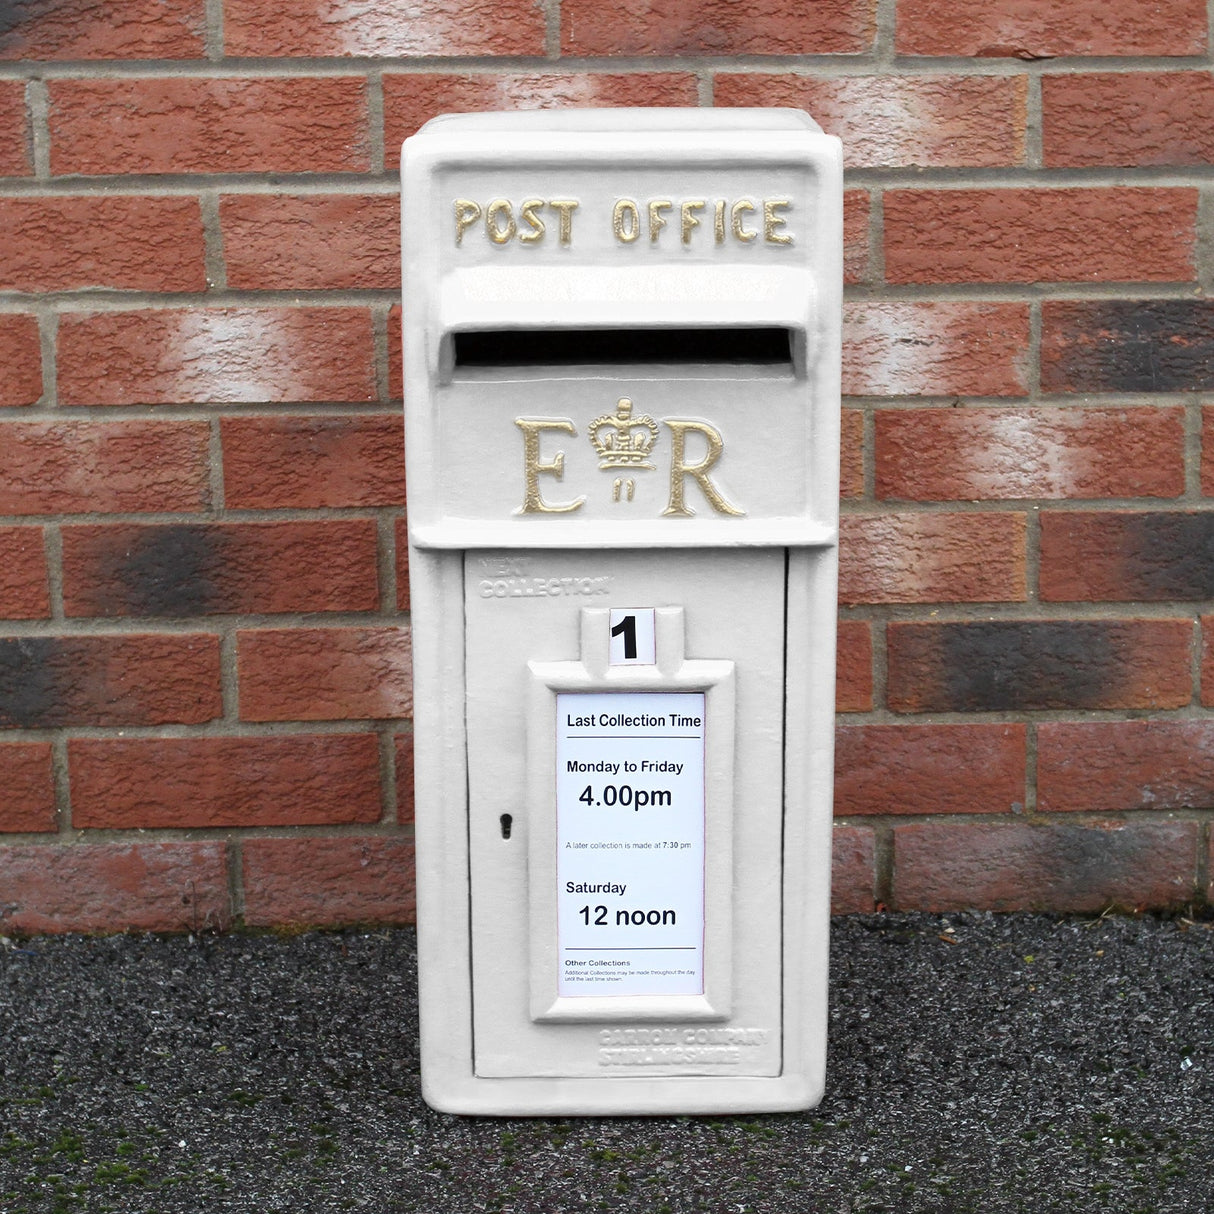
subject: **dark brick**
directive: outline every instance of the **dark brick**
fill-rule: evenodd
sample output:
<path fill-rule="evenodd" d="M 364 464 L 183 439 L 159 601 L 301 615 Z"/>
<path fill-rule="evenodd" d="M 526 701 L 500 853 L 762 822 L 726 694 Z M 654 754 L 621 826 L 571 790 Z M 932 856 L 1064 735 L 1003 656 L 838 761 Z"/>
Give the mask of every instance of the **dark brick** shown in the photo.
<path fill-rule="evenodd" d="M 1190 657 L 1193 627 L 1189 620 L 1061 620 L 1057 621 L 899 622 L 888 625 L 888 705 L 899 712 L 965 711 L 1025 711 L 1055 709 L 1140 708 L 1175 708 L 1189 703 L 1191 696 Z"/>
<path fill-rule="evenodd" d="M 1043 304 L 1042 388 L 1050 392 L 1155 392 L 1208 391 L 1214 388 L 1214 299 L 1054 301 Z"/>
<path fill-rule="evenodd" d="M 1053 601 L 1189 601 L 1214 598 L 1214 513 L 1180 512 L 1076 512 L 1042 513 L 1040 587 L 1042 599 Z"/>

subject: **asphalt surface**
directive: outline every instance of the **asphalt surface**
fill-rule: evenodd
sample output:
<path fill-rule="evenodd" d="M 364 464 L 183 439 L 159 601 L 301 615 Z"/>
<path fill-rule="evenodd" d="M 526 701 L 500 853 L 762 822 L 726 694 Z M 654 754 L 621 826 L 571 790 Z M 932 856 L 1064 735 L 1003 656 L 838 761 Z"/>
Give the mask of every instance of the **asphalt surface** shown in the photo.
<path fill-rule="evenodd" d="M 829 1087 L 819 1109 L 796 1116 L 638 1119 L 469 1119 L 437 1114 L 422 1104 L 417 1071 L 415 949 L 411 931 L 320 933 L 297 936 L 46 938 L 8 941 L 0 950 L 0 1212 L 21 1214 L 381 1211 L 647 1212 L 1070 1211 L 1196 1212 L 1214 1209 L 1214 926 L 1181 920 L 982 915 L 852 917 L 834 922 Z"/>

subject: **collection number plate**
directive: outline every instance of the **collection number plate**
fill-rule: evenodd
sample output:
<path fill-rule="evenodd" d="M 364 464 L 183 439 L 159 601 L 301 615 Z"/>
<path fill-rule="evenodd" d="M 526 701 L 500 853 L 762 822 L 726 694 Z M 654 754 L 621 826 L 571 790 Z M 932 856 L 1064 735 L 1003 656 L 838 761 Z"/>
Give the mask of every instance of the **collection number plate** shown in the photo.
<path fill-rule="evenodd" d="M 561 997 L 703 994 L 705 779 L 704 770 L 705 698 L 704 693 L 663 692 L 621 693 L 568 693 L 557 695 L 557 878 L 559 989 Z"/>

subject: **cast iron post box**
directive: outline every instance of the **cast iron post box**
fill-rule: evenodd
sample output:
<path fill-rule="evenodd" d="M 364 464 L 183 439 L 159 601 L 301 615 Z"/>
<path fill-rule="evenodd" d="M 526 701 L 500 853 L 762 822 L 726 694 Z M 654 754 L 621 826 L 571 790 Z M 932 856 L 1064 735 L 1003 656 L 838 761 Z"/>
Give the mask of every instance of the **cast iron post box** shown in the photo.
<path fill-rule="evenodd" d="M 841 146 L 798 110 L 583 110 L 435 118 L 405 144 L 403 155 L 404 338 L 409 548 L 414 649 L 416 805 L 423 1090 L 444 1111 L 497 1114 L 665 1114 L 804 1109 L 821 1098 L 825 1049 L 836 589 L 841 259 Z"/>

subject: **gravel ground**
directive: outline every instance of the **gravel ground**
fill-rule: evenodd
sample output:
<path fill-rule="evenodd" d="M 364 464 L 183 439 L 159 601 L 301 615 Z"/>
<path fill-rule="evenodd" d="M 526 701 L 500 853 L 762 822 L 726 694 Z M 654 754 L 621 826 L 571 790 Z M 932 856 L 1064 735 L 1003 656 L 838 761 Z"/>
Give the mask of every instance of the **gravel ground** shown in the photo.
<path fill-rule="evenodd" d="M 672 1212 L 1134 1211 L 1189 1214 L 1214 1207 L 1214 925 L 1177 920 L 984 915 L 851 917 L 834 923 L 828 1094 L 819 1109 L 802 1115 L 659 1119 L 464 1119 L 433 1113 L 420 1100 L 417 1072 L 415 950 L 411 931 L 322 933 L 297 936 L 46 938 L 7 942 L 0 953 L 0 1207 L 3 1214 L 286 1212 L 360 1211 Z"/>

